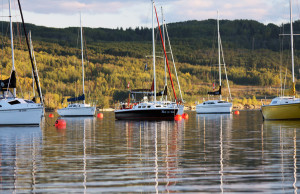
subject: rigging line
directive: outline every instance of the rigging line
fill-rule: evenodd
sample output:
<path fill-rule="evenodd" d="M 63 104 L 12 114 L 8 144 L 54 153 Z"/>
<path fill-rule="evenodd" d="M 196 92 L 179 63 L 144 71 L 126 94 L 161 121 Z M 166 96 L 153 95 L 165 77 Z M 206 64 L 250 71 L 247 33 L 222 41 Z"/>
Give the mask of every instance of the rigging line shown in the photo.
<path fill-rule="evenodd" d="M 158 27 L 158 28 L 160 32 L 161 41 L 164 52 L 166 59 L 168 69 L 171 82 L 174 95 L 176 102 L 177 102 L 176 92 L 175 91 L 173 82 L 171 74 L 168 60 L 164 44 L 162 36 L 161 29 L 159 23 L 158 17 L 155 5 L 153 5 L 155 10 L 156 16 Z"/>
<path fill-rule="evenodd" d="M 167 26 L 168 25 L 164 24 L 165 25 L 165 29 L 169 45 L 169 47 L 171 54 L 173 65 L 174 65 L 175 73 L 177 80 L 178 84 L 177 82 L 178 85 L 181 99 L 183 102 L 183 98 L 180 85 L 179 80 L 177 73 L 176 66 L 175 67 L 175 62 L 173 54 L 171 45 L 168 33 Z"/>
<path fill-rule="evenodd" d="M 224 58 L 224 56 L 222 44 L 221 37 L 220 38 L 220 44 L 222 56 L 223 62 L 225 73 L 226 78 L 227 82 L 228 89 L 230 97 L 231 102 L 232 100 L 232 98 L 230 88 L 227 74 L 226 65 Z"/>
<path fill-rule="evenodd" d="M 31 63 L 32 71 L 34 71 L 34 77 L 36 85 L 37 91 L 39 95 L 41 102 L 42 100 L 42 96 L 40 92 L 40 88 L 38 82 L 37 74 L 34 68 L 34 65 L 32 57 L 30 50 L 29 42 L 26 29 L 24 20 L 21 6 L 20 1 L 21 0 L 18 0 L 19 9 L 22 21 L 24 33 L 26 40 L 26 42 L 28 50 Z"/>

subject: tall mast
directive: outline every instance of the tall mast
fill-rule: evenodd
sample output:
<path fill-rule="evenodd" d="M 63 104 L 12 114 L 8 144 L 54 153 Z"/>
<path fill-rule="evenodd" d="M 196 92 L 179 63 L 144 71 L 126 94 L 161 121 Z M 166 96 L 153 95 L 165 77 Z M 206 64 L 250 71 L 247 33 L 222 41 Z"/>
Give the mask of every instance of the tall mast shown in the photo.
<path fill-rule="evenodd" d="M 14 62 L 15 62 L 14 57 L 14 52 L 13 37 L 13 32 L 12 23 L 11 8 L 11 0 L 9 0 L 9 10 L 10 26 L 10 30 L 11 40 L 11 44 L 12 60 L 12 70 L 15 71 L 15 67 Z M 16 98 L 16 88 L 13 88 L 13 94 Z"/>
<path fill-rule="evenodd" d="M 155 39 L 154 41 L 155 36 L 154 33 L 155 35 L 154 30 L 154 1 L 152 1 L 152 36 L 153 52 L 153 68 L 154 84 L 154 103 L 156 103 L 156 82 L 155 67 Z"/>
<path fill-rule="evenodd" d="M 83 34 L 82 25 L 81 16 L 81 12 L 80 15 L 80 24 L 81 38 L 81 51 L 82 65 L 82 77 L 83 81 L 82 85 L 83 89 L 83 96 L 84 94 L 84 65 L 83 50 Z M 85 104 L 85 100 L 83 100 L 84 105 Z"/>
<path fill-rule="evenodd" d="M 293 26 L 292 11 L 292 0 L 290 0 L 290 23 L 291 39 L 291 48 L 292 64 L 292 74 L 293 90 L 293 97 L 295 97 L 295 85 L 294 70 L 294 52 L 293 48 L 294 50 L 293 45 Z"/>
<path fill-rule="evenodd" d="M 218 35 L 218 55 L 219 71 L 219 85 L 221 88 L 221 58 L 220 49 L 221 51 L 220 46 L 220 39 L 219 24 L 219 14 L 217 11 L 217 27 L 218 33 L 217 31 Z M 222 95 L 220 93 L 220 100 L 222 99 Z"/>

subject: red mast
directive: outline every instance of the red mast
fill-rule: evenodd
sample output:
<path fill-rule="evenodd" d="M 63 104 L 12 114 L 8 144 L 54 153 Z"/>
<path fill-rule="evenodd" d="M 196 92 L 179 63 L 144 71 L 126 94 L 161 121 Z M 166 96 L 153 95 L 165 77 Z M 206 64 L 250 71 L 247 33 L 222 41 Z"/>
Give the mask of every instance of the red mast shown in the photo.
<path fill-rule="evenodd" d="M 170 78 L 172 87 L 176 102 L 177 102 L 177 99 L 175 91 L 173 82 L 171 74 L 169 65 L 167 56 L 165 47 L 163 39 L 161 30 L 159 22 L 157 13 L 155 5 L 154 6 L 154 7 L 156 15 L 158 26 L 160 34 L 162 46 L 163 46 L 164 53 L 166 60 L 167 65 Z"/>

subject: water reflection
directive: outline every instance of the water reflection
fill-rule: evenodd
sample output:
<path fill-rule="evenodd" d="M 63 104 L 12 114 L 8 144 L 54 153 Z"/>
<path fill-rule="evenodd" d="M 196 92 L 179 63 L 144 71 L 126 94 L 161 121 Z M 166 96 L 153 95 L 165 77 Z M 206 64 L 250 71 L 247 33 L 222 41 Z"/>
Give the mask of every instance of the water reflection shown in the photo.
<path fill-rule="evenodd" d="M 292 176 L 294 180 L 292 184 L 294 191 L 296 194 L 298 189 L 297 180 L 297 132 L 300 128 L 300 121 L 265 121 L 262 125 L 262 129 L 266 131 L 270 130 L 274 133 L 278 134 L 279 132 L 280 151 L 281 161 L 281 181 L 284 185 L 289 178 L 287 175 L 292 167 L 289 164 L 291 160 L 291 156 L 292 154 L 293 168 L 293 176 Z M 282 191 L 285 191 L 285 187 L 282 187 Z"/>
<path fill-rule="evenodd" d="M 232 120 L 233 116 L 230 114 L 196 114 L 198 126 L 199 129 L 203 128 L 203 145 L 204 153 L 206 152 L 205 147 L 206 149 L 206 140 L 205 142 L 206 137 L 205 134 L 208 133 L 210 134 L 213 133 L 213 136 L 210 135 L 209 137 L 216 137 L 219 132 L 219 141 L 215 140 L 211 141 L 211 140 L 207 141 L 210 143 L 217 144 L 219 144 L 219 161 L 220 167 L 218 172 L 219 174 L 219 178 L 220 182 L 219 186 L 220 190 L 219 192 L 223 193 L 224 191 L 224 160 L 225 162 L 227 156 L 227 160 L 230 154 L 225 150 L 224 149 L 224 139 L 226 143 L 227 142 L 231 140 L 231 134 Z M 224 151 L 225 151 L 225 161 L 224 159 Z M 205 156 L 205 161 L 207 161 L 207 159 Z M 210 169 L 206 169 L 204 170 L 208 170 Z M 208 145 L 211 146 L 213 145 Z"/>
<path fill-rule="evenodd" d="M 186 192 L 207 193 L 217 193 L 246 192 L 255 193 L 259 192 L 272 193 L 297 193 L 299 186 L 299 173 L 297 173 L 299 166 L 299 134 L 300 122 L 280 122 L 262 121 L 260 112 L 250 111 L 241 111 L 240 115 L 198 115 L 189 112 L 189 119 L 178 122 L 170 121 L 151 122 L 145 121 L 115 121 L 113 113 L 104 113 L 104 119 L 90 118 L 65 118 L 67 125 L 66 130 L 58 130 L 53 125 L 55 121 L 48 118 L 47 123 L 40 128 L 15 128 L 0 130 L 0 191 L 4 191 L 43 193 L 67 192 L 82 193 L 131 193 L 135 192 L 146 193 L 182 193 Z"/>
<path fill-rule="evenodd" d="M 0 189 L 12 192 L 16 192 L 16 191 L 25 187 L 30 188 L 30 190 L 34 192 L 36 188 L 36 184 L 37 164 L 41 157 L 42 134 L 40 127 L 0 127 Z"/>

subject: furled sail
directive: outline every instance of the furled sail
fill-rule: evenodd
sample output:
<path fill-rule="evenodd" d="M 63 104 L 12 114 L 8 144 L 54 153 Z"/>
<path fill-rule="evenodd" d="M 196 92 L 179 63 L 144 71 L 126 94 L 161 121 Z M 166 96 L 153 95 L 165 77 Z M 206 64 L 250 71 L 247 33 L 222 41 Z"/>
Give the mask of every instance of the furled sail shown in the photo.
<path fill-rule="evenodd" d="M 221 86 L 219 86 L 219 90 L 211 92 L 208 92 L 209 95 L 221 95 Z"/>
<path fill-rule="evenodd" d="M 0 80 L 0 90 L 3 91 L 8 89 L 9 88 L 16 88 L 16 78 L 15 71 L 12 71 L 10 78 L 4 80 Z"/>
<path fill-rule="evenodd" d="M 158 92 L 157 91 L 156 96 L 163 96 L 167 95 L 167 86 L 165 86 L 163 91 Z M 149 96 L 153 96 L 154 95 L 153 92 L 148 94 Z"/>
<path fill-rule="evenodd" d="M 67 102 L 82 101 L 85 100 L 85 96 L 83 93 L 83 95 L 76 97 L 67 99 Z"/>

